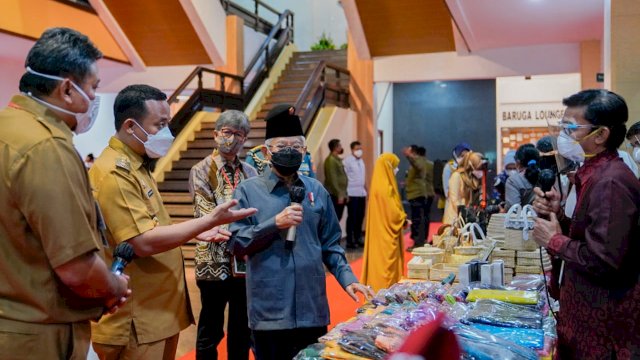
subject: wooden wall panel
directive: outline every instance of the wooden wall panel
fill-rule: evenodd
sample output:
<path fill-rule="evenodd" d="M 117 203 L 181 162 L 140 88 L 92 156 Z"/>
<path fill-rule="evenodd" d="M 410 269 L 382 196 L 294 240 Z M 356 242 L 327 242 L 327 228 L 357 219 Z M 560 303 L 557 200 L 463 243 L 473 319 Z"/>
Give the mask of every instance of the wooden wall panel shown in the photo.
<path fill-rule="evenodd" d="M 382 56 L 438 52 L 455 51 L 451 17 L 444 0 L 356 0 L 358 10 L 367 41 L 371 56 Z"/>
<path fill-rule="evenodd" d="M 97 15 L 59 2 L 48 0 L 2 0 L 2 6 L 0 10 L 0 30 L 9 33 L 32 39 L 38 39 L 46 28 L 60 26 L 72 28 L 88 36 L 107 58 L 122 62 L 128 62 L 127 58 L 108 30 Z"/>
<path fill-rule="evenodd" d="M 178 0 L 138 0 L 134 1 L 124 0 L 104 0 L 106 5 L 128 38 L 147 66 L 158 66 L 204 64 L 210 64 L 211 61 L 183 8 Z"/>
<path fill-rule="evenodd" d="M 363 157 L 366 167 L 366 177 L 367 185 L 369 187 L 377 152 L 377 146 L 376 142 L 377 130 L 375 125 L 373 107 L 373 60 L 362 60 L 358 58 L 357 53 L 350 33 L 348 36 L 347 65 L 350 75 L 350 108 L 357 113 L 357 129 L 358 139 L 361 143 L 364 149 Z"/>

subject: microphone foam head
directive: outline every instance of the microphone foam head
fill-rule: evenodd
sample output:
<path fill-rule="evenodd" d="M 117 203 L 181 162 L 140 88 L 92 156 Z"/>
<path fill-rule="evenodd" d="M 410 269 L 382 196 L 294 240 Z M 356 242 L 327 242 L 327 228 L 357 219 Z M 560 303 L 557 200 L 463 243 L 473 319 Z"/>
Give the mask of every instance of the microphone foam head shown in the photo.
<path fill-rule="evenodd" d="M 551 190 L 551 189 L 555 183 L 556 179 L 556 175 L 554 171 L 551 169 L 545 169 L 540 172 L 540 173 L 538 181 L 540 187 L 543 192 L 547 192 Z"/>
<path fill-rule="evenodd" d="M 292 185 L 289 190 L 290 198 L 291 202 L 297 203 L 301 203 L 304 199 L 305 195 L 305 190 L 304 186 L 302 186 Z"/>

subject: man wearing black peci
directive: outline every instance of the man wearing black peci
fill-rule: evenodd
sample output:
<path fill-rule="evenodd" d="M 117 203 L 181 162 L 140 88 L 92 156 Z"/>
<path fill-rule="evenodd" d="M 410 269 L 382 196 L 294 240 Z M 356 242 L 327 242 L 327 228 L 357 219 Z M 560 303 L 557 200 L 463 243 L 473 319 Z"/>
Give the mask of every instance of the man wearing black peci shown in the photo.
<path fill-rule="evenodd" d="M 247 269 L 247 294 L 249 325 L 253 333 L 257 360 L 271 359 L 276 360 L 291 359 L 302 349 L 315 342 L 326 333 L 329 322 L 329 312 L 326 289 L 324 264 L 350 296 L 357 302 L 356 292 L 362 293 L 367 297 L 372 296 L 371 290 L 358 282 L 345 258 L 344 251 L 340 245 L 341 231 L 329 194 L 319 181 L 296 173 L 306 151 L 306 141 L 295 109 L 288 105 L 279 105 L 270 111 L 266 119 L 267 123 L 265 147 L 265 158 L 270 161 L 272 167 L 260 176 L 248 179 L 239 184 L 234 195 L 240 207 L 253 206 L 259 209 L 255 215 L 234 223 L 229 227 L 232 234 L 229 244 L 232 254 L 236 256 L 248 256 Z M 305 194 L 300 204 L 294 204 L 290 195 L 290 188 L 297 186 L 305 188 Z M 296 227 L 293 241 L 286 241 L 290 227 Z"/>

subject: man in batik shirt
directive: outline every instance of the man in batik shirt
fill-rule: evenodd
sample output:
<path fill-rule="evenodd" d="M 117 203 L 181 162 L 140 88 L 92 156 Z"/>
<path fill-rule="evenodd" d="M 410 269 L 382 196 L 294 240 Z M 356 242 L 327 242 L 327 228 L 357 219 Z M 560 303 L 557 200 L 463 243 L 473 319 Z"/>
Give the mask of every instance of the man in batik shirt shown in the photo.
<path fill-rule="evenodd" d="M 202 307 L 198 323 L 196 350 L 196 359 L 217 359 L 217 346 L 224 336 L 224 320 L 225 306 L 229 304 L 227 335 L 227 346 L 229 359 L 248 359 L 250 344 L 250 335 L 247 316 L 245 279 L 240 272 L 243 262 L 231 257 L 227 250 L 226 240 L 222 242 L 199 242 L 196 249 L 196 283 L 200 290 Z M 232 199 L 233 192 L 240 182 L 247 178 L 258 175 L 252 166 L 239 160 L 238 154 L 242 149 L 250 128 L 247 116 L 242 112 L 233 110 L 223 112 L 217 121 L 214 133 L 217 149 L 191 169 L 189 181 L 190 192 L 194 200 L 194 216 L 200 217 L 213 211 L 216 206 Z"/>

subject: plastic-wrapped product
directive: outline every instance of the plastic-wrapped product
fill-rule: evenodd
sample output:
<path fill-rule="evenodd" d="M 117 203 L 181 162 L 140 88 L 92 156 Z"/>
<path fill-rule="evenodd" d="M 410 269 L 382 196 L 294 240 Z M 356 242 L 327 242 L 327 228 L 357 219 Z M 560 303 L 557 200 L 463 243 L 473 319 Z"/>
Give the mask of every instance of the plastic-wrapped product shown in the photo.
<path fill-rule="evenodd" d="M 529 307 L 511 304 L 495 300 L 482 299 L 476 302 L 467 314 L 464 320 L 466 322 L 478 323 L 506 327 L 513 327 L 541 329 L 543 324 L 543 317 L 541 313 Z"/>
<path fill-rule="evenodd" d="M 472 324 L 471 326 L 482 331 L 492 334 L 499 338 L 516 343 L 517 344 L 532 349 L 538 350 L 544 348 L 544 333 L 542 329 L 512 328 L 508 328 L 482 324 Z"/>
<path fill-rule="evenodd" d="M 468 305 L 460 302 L 455 302 L 452 304 L 443 305 L 443 310 L 447 315 L 456 320 L 459 321 L 463 319 L 467 316 L 469 309 Z"/>
<path fill-rule="evenodd" d="M 550 316 L 545 316 L 543 319 L 543 328 L 545 336 L 553 338 L 557 338 L 557 336 L 556 327 L 557 323 L 554 317 Z"/>
<path fill-rule="evenodd" d="M 318 344 L 313 344 L 302 350 L 292 359 L 295 360 L 322 360 L 321 354 L 322 350 L 326 347 L 324 344 Z"/>
<path fill-rule="evenodd" d="M 497 337 L 491 334 L 460 323 L 452 327 L 463 350 L 463 359 L 484 360 L 491 360 L 495 359 L 508 360 L 537 360 L 538 357 L 535 351 Z"/>
<path fill-rule="evenodd" d="M 370 360 L 367 358 L 363 357 L 347 352 L 340 348 L 336 342 L 332 342 L 325 344 L 326 346 L 320 353 L 322 359 L 335 360 Z"/>
<path fill-rule="evenodd" d="M 543 275 L 529 274 L 525 275 L 518 275 L 514 277 L 508 286 L 511 289 L 526 291 L 535 291 L 539 292 L 543 290 L 545 285 L 545 280 Z"/>
<path fill-rule="evenodd" d="M 373 316 L 360 315 L 344 322 L 339 324 L 328 332 L 328 333 L 319 338 L 319 342 L 326 343 L 332 341 L 336 341 L 343 336 L 344 331 L 351 331 L 358 330 L 363 328 L 365 323 L 369 321 Z"/>
<path fill-rule="evenodd" d="M 361 330 L 354 332 L 348 332 L 344 334 L 342 338 L 338 341 L 338 345 L 344 350 L 352 354 L 375 360 L 383 360 L 387 354 L 375 345 L 375 332 L 371 330 Z"/>
<path fill-rule="evenodd" d="M 481 299 L 493 299 L 516 304 L 531 305 L 537 305 L 539 301 L 539 293 L 534 291 L 504 290 L 474 289 L 469 292 L 466 301 L 475 301 Z"/>

